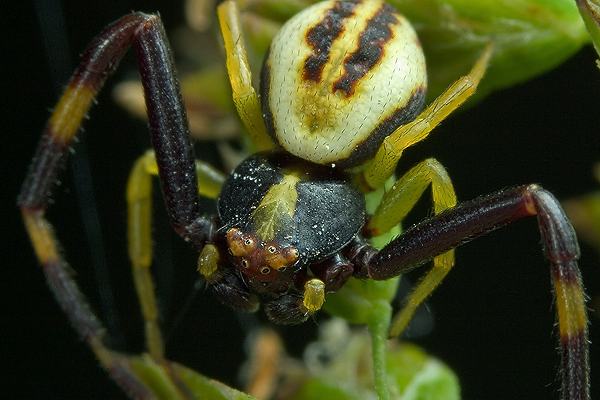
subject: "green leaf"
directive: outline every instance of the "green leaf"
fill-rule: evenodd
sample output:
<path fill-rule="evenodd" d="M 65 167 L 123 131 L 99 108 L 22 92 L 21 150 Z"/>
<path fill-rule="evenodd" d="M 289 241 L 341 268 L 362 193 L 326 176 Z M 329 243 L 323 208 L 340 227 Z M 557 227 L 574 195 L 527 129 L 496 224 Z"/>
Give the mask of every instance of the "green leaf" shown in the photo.
<path fill-rule="evenodd" d="M 254 397 L 234 389 L 222 383 L 204 376 L 177 363 L 172 363 L 173 370 L 186 385 L 188 389 L 192 392 L 197 399 L 202 400 L 254 400 Z"/>
<path fill-rule="evenodd" d="M 165 360 L 164 364 L 158 363 L 148 355 L 140 356 L 127 356 L 127 358 L 132 370 L 139 379 L 149 388 L 151 392 L 157 399 L 174 400 L 186 398 L 181 392 L 182 386 L 197 399 L 224 400 L 252 400 L 255 398 L 229 387 L 217 381 L 208 378 L 179 364 Z M 178 381 L 177 385 L 174 381 Z"/>
<path fill-rule="evenodd" d="M 319 339 L 308 346 L 309 351 L 304 357 L 307 374 L 302 383 L 292 397 L 293 400 L 329 399 L 334 400 L 372 400 L 381 399 L 381 395 L 373 390 L 375 377 L 370 355 L 371 351 L 369 335 L 365 329 L 351 328 L 344 322 L 338 319 L 334 319 L 323 324 L 320 329 Z M 415 345 L 390 341 L 385 347 L 387 357 L 385 375 L 390 398 L 408 400 L 460 400 L 460 390 L 458 379 L 450 369 L 440 361 L 432 357 Z"/>
<path fill-rule="evenodd" d="M 423 400 L 427 399 L 434 400 L 440 399 L 449 400 L 456 400 L 460 399 L 460 389 L 457 377 L 449 368 L 438 360 L 424 353 L 422 349 L 410 344 L 401 343 L 396 351 L 392 351 L 388 353 L 388 368 L 390 379 L 394 379 L 396 384 L 403 396 L 403 400 Z"/>
<path fill-rule="evenodd" d="M 361 280 L 352 278 L 345 284 L 343 288 L 336 293 L 327 296 L 324 308 L 328 313 L 342 318 L 354 324 L 367 324 L 373 317 L 373 313 L 379 309 L 375 306 L 381 301 L 388 303 L 395 295 L 399 279 L 396 278 L 384 281 Z"/>
<path fill-rule="evenodd" d="M 600 54 L 600 1 L 596 0 L 576 0 L 577 5 L 579 9 L 581 15 L 590 35 L 595 48 L 597 53 Z"/>
<path fill-rule="evenodd" d="M 468 71 L 485 45 L 492 42 L 495 49 L 488 73 L 479 87 L 476 97 L 480 98 L 493 91 L 527 80 L 556 66 L 574 53 L 589 40 L 573 0 L 390 0 L 412 23 L 421 39 L 427 59 L 430 82 L 430 96 L 437 96 L 454 80 Z"/>

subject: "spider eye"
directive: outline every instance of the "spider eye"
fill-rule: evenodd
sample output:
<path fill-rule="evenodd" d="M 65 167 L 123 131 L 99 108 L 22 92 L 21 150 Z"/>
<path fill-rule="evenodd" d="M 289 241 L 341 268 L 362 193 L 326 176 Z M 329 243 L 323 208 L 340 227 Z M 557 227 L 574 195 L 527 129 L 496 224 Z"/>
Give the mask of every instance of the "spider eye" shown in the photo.
<path fill-rule="evenodd" d="M 241 262 L 241 264 L 243 268 L 247 268 L 249 267 L 249 263 L 248 260 L 244 259 L 242 259 Z"/>
<path fill-rule="evenodd" d="M 268 249 L 268 251 L 272 254 L 276 253 L 277 249 L 273 246 L 269 246 Z"/>
<path fill-rule="evenodd" d="M 262 267 L 260 270 L 261 274 L 266 275 L 270 273 L 271 269 L 268 267 Z"/>
<path fill-rule="evenodd" d="M 244 245 L 249 246 L 252 244 L 252 240 L 248 238 L 244 240 Z"/>

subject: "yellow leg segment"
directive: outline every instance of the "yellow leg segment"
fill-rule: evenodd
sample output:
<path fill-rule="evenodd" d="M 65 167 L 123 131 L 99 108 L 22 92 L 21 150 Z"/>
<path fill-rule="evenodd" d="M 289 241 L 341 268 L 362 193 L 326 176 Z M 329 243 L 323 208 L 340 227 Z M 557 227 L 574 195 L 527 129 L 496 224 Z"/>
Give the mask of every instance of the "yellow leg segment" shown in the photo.
<path fill-rule="evenodd" d="M 152 176 L 148 171 L 148 164 L 153 160 L 153 154 L 147 153 L 136 161 L 129 178 L 127 188 L 128 220 L 128 247 L 134 281 L 145 324 L 146 343 L 150 356 L 161 361 L 164 357 L 164 346 L 158 320 L 158 310 L 155 296 L 154 285 L 150 269 L 152 258 L 151 218 L 152 208 Z"/>
<path fill-rule="evenodd" d="M 129 255 L 132 265 L 134 281 L 145 324 L 146 340 L 149 353 L 158 360 L 162 359 L 164 355 L 164 347 L 158 321 L 158 310 L 156 302 L 153 279 L 150 270 L 152 259 L 152 239 L 151 235 L 152 225 L 152 177 L 158 175 L 158 169 L 156 163 L 154 152 L 150 150 L 137 160 L 130 175 L 127 188 L 128 218 L 128 241 Z M 208 164 L 198 161 L 196 165 L 199 187 L 199 194 L 211 198 L 216 198 L 220 192 L 224 176 Z"/>
<path fill-rule="evenodd" d="M 164 347 L 158 321 L 158 310 L 156 302 L 153 279 L 150 270 L 152 259 L 152 239 L 151 235 L 152 225 L 152 177 L 158 174 L 154 151 L 148 151 L 136 161 L 129 178 L 127 189 L 128 217 L 128 237 L 129 255 L 132 265 L 134 281 L 145 324 L 146 340 L 149 353 L 158 360 L 162 359 L 164 355 Z M 217 198 L 224 180 L 224 176 L 208 164 L 197 161 L 196 166 L 199 185 L 199 194 L 211 198 Z"/>
<path fill-rule="evenodd" d="M 408 213 L 414 206 L 428 186 L 431 185 L 434 209 L 435 215 L 455 206 L 457 202 L 455 192 L 451 181 L 444 167 L 436 159 L 427 159 L 414 167 L 397 181 L 393 186 L 384 196 L 379 206 L 370 220 L 367 227 L 370 232 L 376 235 L 384 233 L 402 221 Z M 406 300 L 401 310 L 396 314 L 391 325 L 390 336 L 395 337 L 400 335 L 408 325 L 419 305 L 430 295 L 446 276 L 454 264 L 454 249 L 433 258 L 433 268 L 424 277 Z"/>
<path fill-rule="evenodd" d="M 196 160 L 196 170 L 198 186 L 198 193 L 202 196 L 211 199 L 216 199 L 220 193 L 223 184 L 226 178 L 224 174 L 209 164 L 198 160 Z M 145 172 L 154 176 L 158 176 L 158 168 L 153 150 L 148 150 L 139 160 L 143 159 L 144 167 Z"/>
<path fill-rule="evenodd" d="M 80 127 L 83 119 L 88 111 L 97 92 L 93 89 L 83 84 L 72 85 L 71 83 L 65 90 L 54 110 L 49 121 L 49 126 L 54 134 L 55 138 L 64 143 L 70 143 L 73 139 Z"/>
<path fill-rule="evenodd" d="M 262 112 L 258 96 L 252 85 L 252 77 L 239 18 L 239 11 L 235 0 L 228 0 L 221 3 L 218 7 L 217 12 L 222 35 L 224 41 L 226 56 L 226 65 L 232 89 L 233 99 L 239 115 L 247 130 L 257 150 L 266 150 L 273 147 L 273 143 L 267 133 L 262 116 Z"/>
<path fill-rule="evenodd" d="M 411 122 L 401 126 L 387 137 L 381 145 L 372 161 L 368 163 L 362 174 L 361 183 L 371 189 L 375 189 L 383 185 L 386 180 L 394 173 L 397 163 L 405 149 L 425 139 L 433 129 L 451 113 L 466 101 L 475 91 L 485 72 L 493 49 L 489 44 L 483 52 L 470 72 L 456 81 Z"/>

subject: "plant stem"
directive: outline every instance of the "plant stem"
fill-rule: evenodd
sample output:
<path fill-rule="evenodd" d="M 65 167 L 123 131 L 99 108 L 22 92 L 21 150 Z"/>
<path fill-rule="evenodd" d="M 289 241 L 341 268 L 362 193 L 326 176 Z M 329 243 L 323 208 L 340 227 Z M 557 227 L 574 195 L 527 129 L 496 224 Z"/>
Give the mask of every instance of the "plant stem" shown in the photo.
<path fill-rule="evenodd" d="M 389 400 L 390 396 L 387 379 L 386 356 L 386 347 L 388 334 L 392 311 L 391 305 L 384 301 L 380 301 L 373 304 L 374 309 L 368 322 L 368 327 L 371 335 L 372 349 L 373 369 L 375 390 L 378 396 L 379 400 Z"/>

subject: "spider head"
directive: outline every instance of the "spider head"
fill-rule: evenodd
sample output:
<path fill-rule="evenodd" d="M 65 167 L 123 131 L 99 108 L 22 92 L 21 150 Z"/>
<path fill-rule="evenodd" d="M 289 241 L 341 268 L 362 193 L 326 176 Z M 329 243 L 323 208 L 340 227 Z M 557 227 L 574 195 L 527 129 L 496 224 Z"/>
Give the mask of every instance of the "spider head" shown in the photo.
<path fill-rule="evenodd" d="M 240 228 L 232 227 L 226 233 L 226 241 L 233 264 L 241 273 L 252 288 L 259 292 L 278 292 L 286 290 L 293 283 L 294 267 L 299 256 L 298 250 L 294 247 L 281 245 L 275 241 L 267 242 L 260 241 L 255 234 L 241 232 Z"/>

